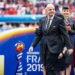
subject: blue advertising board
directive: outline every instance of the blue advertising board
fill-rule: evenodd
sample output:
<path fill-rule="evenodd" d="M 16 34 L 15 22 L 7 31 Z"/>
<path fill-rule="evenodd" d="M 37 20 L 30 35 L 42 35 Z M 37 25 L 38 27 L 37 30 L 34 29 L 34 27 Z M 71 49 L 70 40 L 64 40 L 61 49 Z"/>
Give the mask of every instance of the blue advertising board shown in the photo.
<path fill-rule="evenodd" d="M 0 69 L 1 67 L 0 71 L 0 75 L 42 75 L 43 67 L 43 66 L 40 62 L 39 49 L 39 45 L 37 45 L 37 46 L 34 50 L 34 52 L 30 53 L 29 50 L 28 50 L 35 36 L 34 32 L 35 30 L 35 28 L 15 28 L 17 29 L 13 29 L 5 31 L 0 33 L 0 55 L 1 59 L 0 60 L 3 59 L 3 63 L 1 60 L 0 65 L 1 63 Z M 19 43 L 20 41 L 23 45 L 23 48 L 21 52 L 17 51 L 16 49 L 17 43 Z"/>
<path fill-rule="evenodd" d="M 41 17 L 46 16 L 44 15 L 0 15 L 0 22 L 14 22 L 21 23 L 19 22 L 31 23 L 38 22 Z"/>

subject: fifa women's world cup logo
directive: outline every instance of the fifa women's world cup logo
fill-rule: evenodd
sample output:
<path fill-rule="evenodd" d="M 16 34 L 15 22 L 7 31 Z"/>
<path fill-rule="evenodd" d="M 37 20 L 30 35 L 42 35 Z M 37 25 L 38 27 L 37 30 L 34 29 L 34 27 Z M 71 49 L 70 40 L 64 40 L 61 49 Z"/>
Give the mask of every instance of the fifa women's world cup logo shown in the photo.
<path fill-rule="evenodd" d="M 24 45 L 20 40 L 19 42 L 15 44 L 15 48 L 17 55 L 16 53 L 16 58 L 18 63 L 16 73 L 16 75 L 23 75 L 22 71 L 23 72 L 22 60 L 23 54 L 23 50 L 25 46 Z"/>

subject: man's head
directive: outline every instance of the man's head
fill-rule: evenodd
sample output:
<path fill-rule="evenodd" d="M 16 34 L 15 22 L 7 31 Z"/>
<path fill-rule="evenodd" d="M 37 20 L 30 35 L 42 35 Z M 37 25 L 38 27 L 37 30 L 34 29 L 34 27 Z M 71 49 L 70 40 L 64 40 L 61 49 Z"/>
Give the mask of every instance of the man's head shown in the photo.
<path fill-rule="evenodd" d="M 55 14 L 55 8 L 53 4 L 48 4 L 45 9 L 45 11 L 47 16 L 51 16 Z"/>
<path fill-rule="evenodd" d="M 68 19 L 70 12 L 69 7 L 68 6 L 64 6 L 62 9 L 62 13 L 66 19 L 67 17 Z"/>

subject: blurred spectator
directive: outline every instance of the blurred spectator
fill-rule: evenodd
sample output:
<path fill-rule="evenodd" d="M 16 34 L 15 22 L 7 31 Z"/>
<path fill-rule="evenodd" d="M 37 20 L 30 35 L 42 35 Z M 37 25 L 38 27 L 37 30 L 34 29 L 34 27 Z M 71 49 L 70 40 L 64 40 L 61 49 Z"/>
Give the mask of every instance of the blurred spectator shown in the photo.
<path fill-rule="evenodd" d="M 75 5 L 75 0 L 74 1 L 72 4 L 74 7 Z"/>
<path fill-rule="evenodd" d="M 72 6 L 72 10 L 71 13 L 72 11 L 71 15 L 73 18 L 74 20 L 75 18 L 75 6 Z"/>
<path fill-rule="evenodd" d="M 37 12 L 37 14 L 45 14 L 45 7 L 41 5 L 42 6 L 38 7 Z"/>
<path fill-rule="evenodd" d="M 29 8 L 27 8 L 26 13 L 27 14 L 36 14 L 37 9 L 35 8 L 37 7 L 35 7 L 33 2 L 30 2 L 29 4 Z"/>
<path fill-rule="evenodd" d="M 1 7 L 0 9 L 0 15 L 2 15 L 2 11 L 3 11 Z"/>
<path fill-rule="evenodd" d="M 0 1 L 0 8 L 4 8 L 4 2 Z"/>
<path fill-rule="evenodd" d="M 8 13 L 9 15 L 13 15 L 17 14 L 17 10 L 12 7 L 8 8 Z"/>
<path fill-rule="evenodd" d="M 24 6 L 20 6 L 22 7 L 19 7 L 17 11 L 18 11 L 17 14 L 18 15 L 25 15 L 26 13 L 26 8 Z"/>
<path fill-rule="evenodd" d="M 60 13 L 59 5 L 57 4 L 56 3 L 55 8 L 56 13 Z"/>

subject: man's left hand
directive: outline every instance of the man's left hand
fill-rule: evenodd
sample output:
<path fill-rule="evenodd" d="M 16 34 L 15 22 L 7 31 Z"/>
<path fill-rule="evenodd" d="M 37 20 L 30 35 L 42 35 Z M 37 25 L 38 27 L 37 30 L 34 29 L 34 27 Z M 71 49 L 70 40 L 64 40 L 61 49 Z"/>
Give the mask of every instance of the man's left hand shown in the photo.
<path fill-rule="evenodd" d="M 68 53 L 70 56 L 73 52 L 73 49 L 68 49 Z"/>

